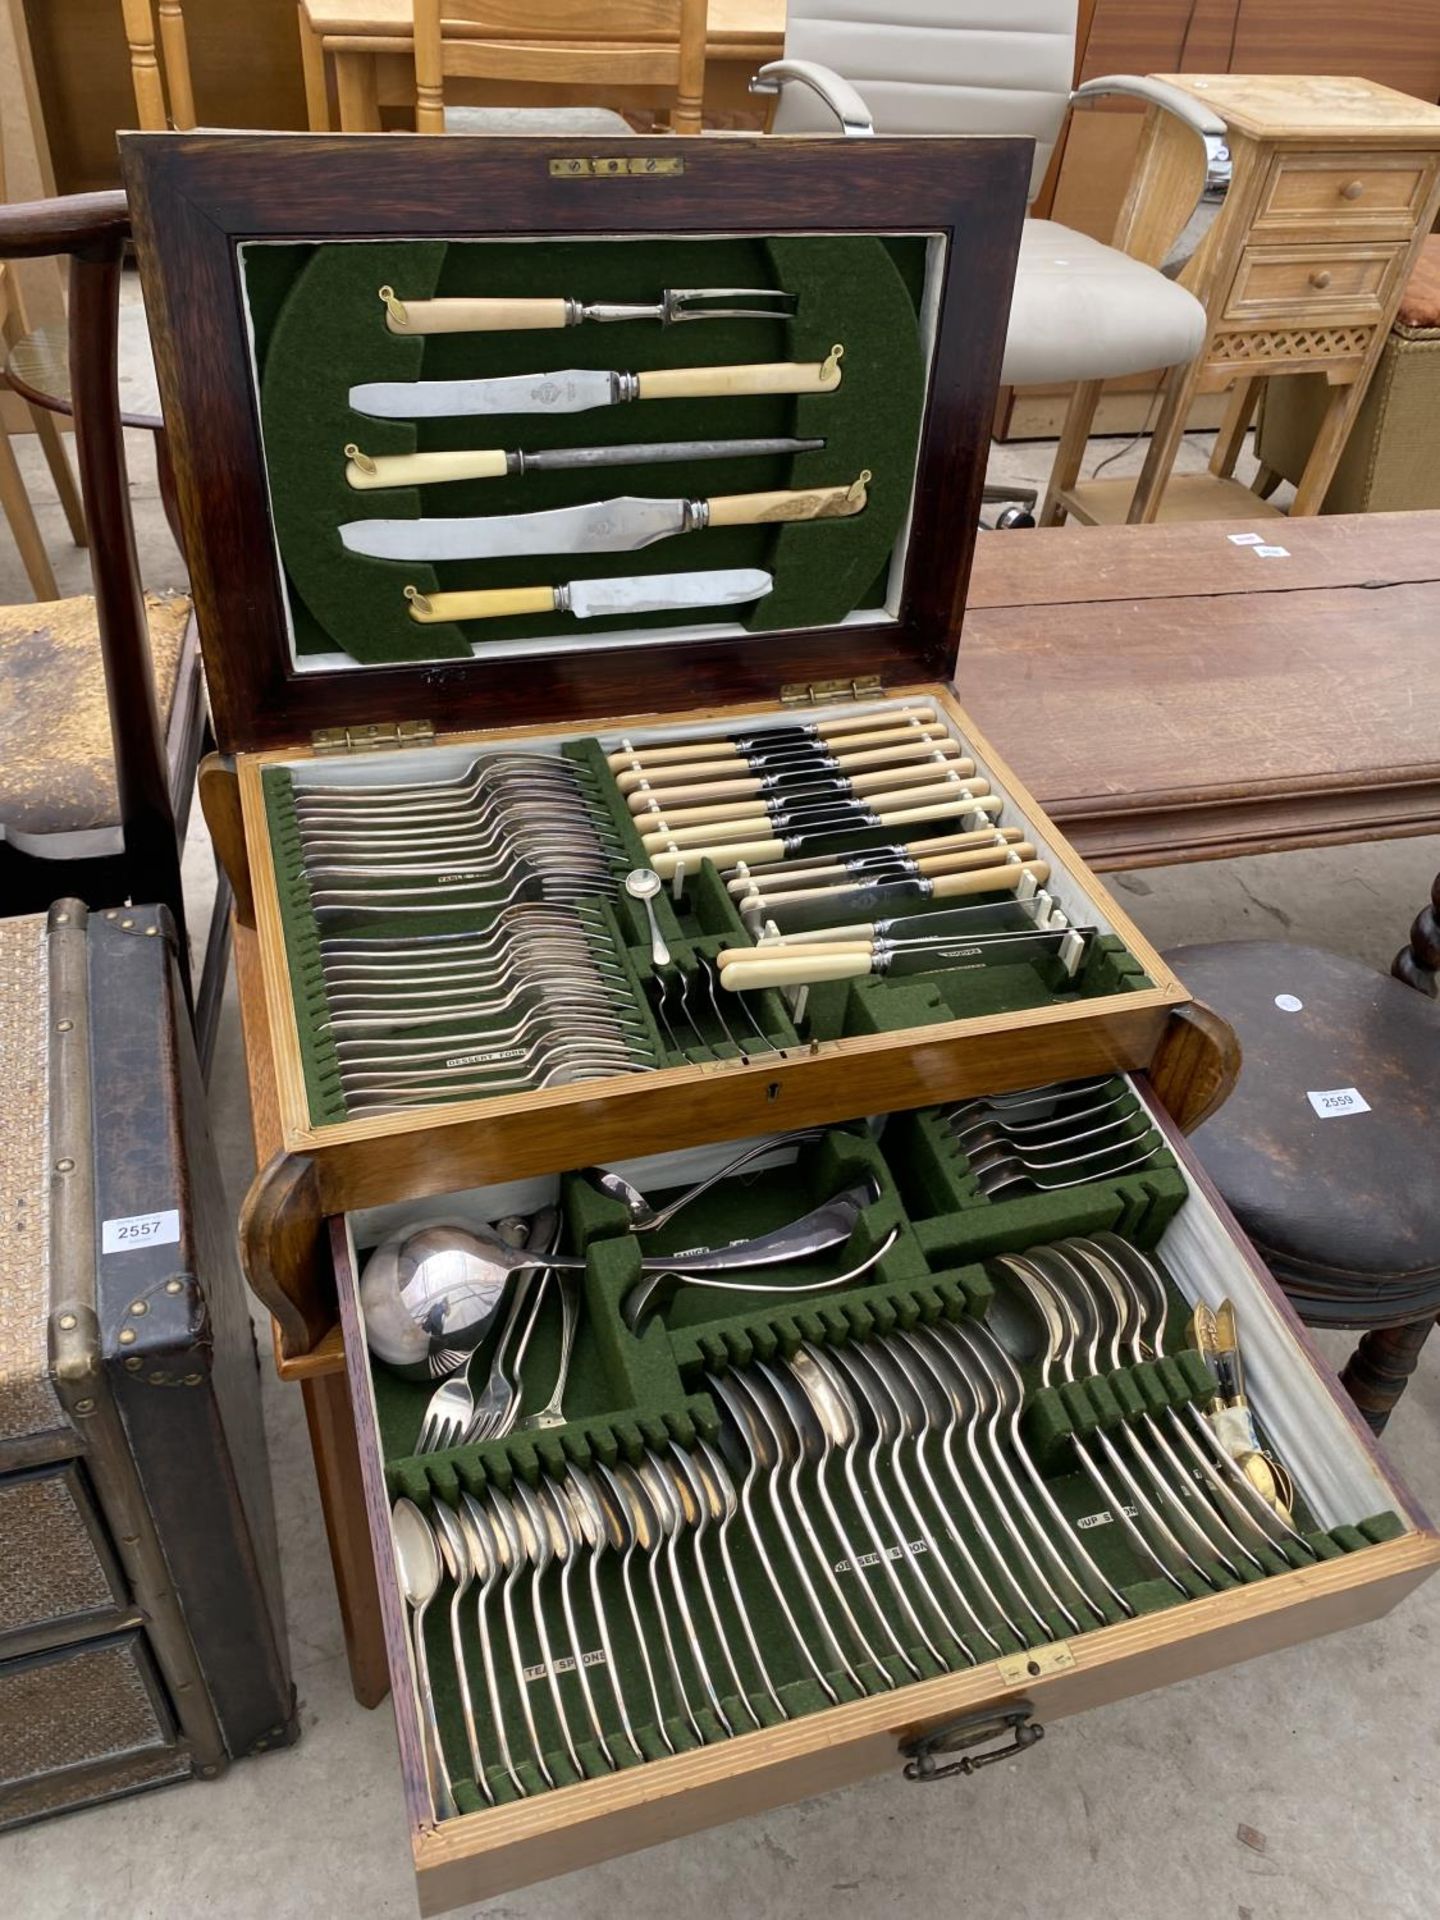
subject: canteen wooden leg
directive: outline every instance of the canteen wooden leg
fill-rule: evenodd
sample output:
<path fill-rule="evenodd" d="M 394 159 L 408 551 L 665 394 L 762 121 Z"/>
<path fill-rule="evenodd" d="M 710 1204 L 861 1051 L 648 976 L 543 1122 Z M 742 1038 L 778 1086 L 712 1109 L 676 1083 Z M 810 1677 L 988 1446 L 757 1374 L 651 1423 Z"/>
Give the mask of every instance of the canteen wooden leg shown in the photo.
<path fill-rule="evenodd" d="M 304 1378 L 302 1390 L 341 1615 L 352 1686 L 356 1699 L 366 1707 L 375 1707 L 386 1697 L 390 1686 L 378 1592 L 362 1489 L 357 1437 L 346 1377 L 341 1371 Z"/>

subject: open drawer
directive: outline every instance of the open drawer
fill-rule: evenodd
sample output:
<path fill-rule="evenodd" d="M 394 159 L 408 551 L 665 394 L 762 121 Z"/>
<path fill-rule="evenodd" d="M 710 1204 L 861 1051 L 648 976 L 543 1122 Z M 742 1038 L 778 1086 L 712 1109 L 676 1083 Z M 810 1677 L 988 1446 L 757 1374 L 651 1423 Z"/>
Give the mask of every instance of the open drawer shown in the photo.
<path fill-rule="evenodd" d="M 420 1904 L 430 1914 L 899 1766 L 924 1779 L 980 1736 L 1023 1750 L 1041 1723 L 1383 1614 L 1440 1559 L 1437 1539 L 1144 1084 L 1115 1075 L 1041 1105 L 987 1111 L 926 1109 L 834 1126 L 764 1152 L 663 1224 L 632 1234 L 633 1196 L 598 1191 L 593 1173 L 533 1178 L 331 1220 L 340 1310 L 391 1669 Z M 420 1225 L 505 1223 L 556 1206 L 576 1259 L 577 1328 L 560 1424 L 426 1455 L 412 1452 L 432 1388 L 372 1359 L 365 1329 L 400 1362 L 386 1253 Z M 822 1252 L 761 1274 L 770 1292 L 741 1293 L 737 1271 L 676 1288 L 640 1266 L 641 1252 L 691 1262 L 843 1203 L 851 1209 Z M 403 1499 L 409 1539 L 460 1538 L 481 1579 L 440 1582 L 422 1624 L 430 1691 L 422 1691 L 390 1512 Z M 733 1142 L 613 1168 L 658 1207 L 735 1160 Z M 545 1280 L 521 1371 L 527 1419 L 550 1391 L 559 1360 L 561 1276 Z M 1024 1127 L 1063 1120 L 1089 1140 L 1086 1182 L 1068 1186 Z M 1205 1314 L 1233 1303 L 1244 1382 Z M 1031 1176 L 1014 1179 L 1018 1139 Z"/>

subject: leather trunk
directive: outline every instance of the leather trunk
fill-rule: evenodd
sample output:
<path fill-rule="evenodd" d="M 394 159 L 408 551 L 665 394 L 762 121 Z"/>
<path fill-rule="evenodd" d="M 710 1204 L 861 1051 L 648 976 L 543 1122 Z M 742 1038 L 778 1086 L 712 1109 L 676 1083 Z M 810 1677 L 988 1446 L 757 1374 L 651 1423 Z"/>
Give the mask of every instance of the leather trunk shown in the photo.
<path fill-rule="evenodd" d="M 0 1066 L 8 1093 L 6 1232 L 0 1256 L 0 1554 L 11 1571 L 0 1594 L 0 1828 L 174 1779 L 217 1776 L 233 1758 L 290 1742 L 296 1731 L 255 1346 L 206 1115 L 204 1092 L 175 959 L 173 928 L 162 909 L 122 909 L 91 917 L 79 902 L 60 901 L 49 914 L 0 923 Z"/>

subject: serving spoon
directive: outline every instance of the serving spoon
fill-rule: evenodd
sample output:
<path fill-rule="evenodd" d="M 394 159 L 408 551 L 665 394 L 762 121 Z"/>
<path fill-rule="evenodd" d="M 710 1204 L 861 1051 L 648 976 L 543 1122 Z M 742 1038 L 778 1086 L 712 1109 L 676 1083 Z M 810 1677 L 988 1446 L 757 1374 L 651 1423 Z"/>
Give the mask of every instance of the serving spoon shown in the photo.
<path fill-rule="evenodd" d="M 424 1626 L 426 1612 L 436 1596 L 442 1577 L 441 1557 L 434 1533 L 420 1508 L 403 1496 L 392 1507 L 392 1532 L 401 1584 L 411 1617 L 411 1644 L 422 1715 L 427 1779 L 436 1816 L 439 1821 L 457 1816 L 458 1810 L 442 1746 L 430 1677 Z"/>

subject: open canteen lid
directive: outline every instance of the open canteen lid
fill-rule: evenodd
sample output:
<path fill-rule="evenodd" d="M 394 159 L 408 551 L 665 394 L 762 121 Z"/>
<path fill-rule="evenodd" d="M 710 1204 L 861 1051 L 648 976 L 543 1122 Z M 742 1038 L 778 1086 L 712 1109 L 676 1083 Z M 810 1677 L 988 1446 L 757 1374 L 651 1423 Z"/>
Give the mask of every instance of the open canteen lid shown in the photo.
<path fill-rule="evenodd" d="M 292 746 L 325 729 L 418 723 L 450 732 L 777 699 L 783 687 L 875 677 L 892 686 L 953 674 L 1028 175 L 1027 141 L 650 136 L 632 141 L 142 134 L 121 141 L 218 742 L 226 752 Z"/>

